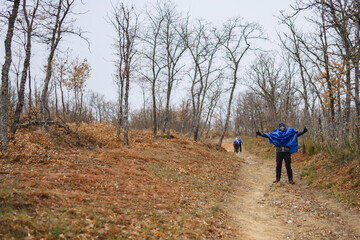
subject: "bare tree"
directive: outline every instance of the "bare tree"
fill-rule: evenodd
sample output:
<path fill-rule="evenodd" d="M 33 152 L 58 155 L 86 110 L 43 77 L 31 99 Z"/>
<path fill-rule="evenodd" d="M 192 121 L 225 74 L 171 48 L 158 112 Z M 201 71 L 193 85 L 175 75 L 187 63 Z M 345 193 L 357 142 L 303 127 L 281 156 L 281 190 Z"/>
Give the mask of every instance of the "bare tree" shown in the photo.
<path fill-rule="evenodd" d="M 306 71 L 307 67 L 303 55 L 302 57 L 301 44 L 301 39 L 304 39 L 297 32 L 296 28 L 292 19 L 284 17 L 283 23 L 286 24 L 290 31 L 290 35 L 284 34 L 286 41 L 280 37 L 282 43 L 284 48 L 290 53 L 292 57 L 298 65 L 299 75 L 300 73 L 301 84 L 302 88 L 299 91 L 304 101 L 304 108 L 303 110 L 305 118 L 305 123 L 307 126 L 311 126 L 311 120 L 309 111 L 310 107 L 310 101 L 308 92 L 309 86 L 311 80 L 307 78 Z M 290 42 L 287 46 L 286 40 Z"/>
<path fill-rule="evenodd" d="M 346 136 L 350 135 L 349 134 L 350 115 L 351 93 L 351 69 L 350 65 L 351 55 L 351 51 L 353 47 L 350 35 L 351 27 L 349 24 L 349 19 L 346 15 L 346 11 L 350 6 L 348 5 L 349 1 L 337 0 L 324 0 L 318 5 L 322 12 L 322 18 L 324 18 L 323 22 L 330 25 L 337 33 L 339 37 L 338 41 L 338 45 L 341 56 L 343 58 L 343 62 L 346 67 L 346 79 L 345 83 L 347 94 L 346 94 L 344 114 Z"/>
<path fill-rule="evenodd" d="M 220 68 L 214 67 L 214 58 L 219 49 L 220 43 L 219 39 L 214 38 L 211 25 L 203 22 L 202 20 L 198 20 L 195 26 L 189 30 L 187 29 L 183 31 L 183 38 L 190 53 L 193 61 L 193 70 L 191 74 L 191 88 L 192 112 L 192 116 L 191 125 L 189 133 L 189 138 L 193 133 L 195 142 L 201 139 L 199 135 L 201 124 L 200 124 L 207 92 L 218 79 Z M 213 77 L 216 73 L 218 76 Z"/>
<path fill-rule="evenodd" d="M 275 126 L 277 121 L 279 121 L 280 113 L 281 96 L 284 84 L 284 80 L 281 75 L 282 66 L 276 66 L 276 59 L 266 54 L 260 54 L 257 59 L 251 66 L 248 75 L 249 82 L 249 86 L 255 93 L 263 98 L 270 111 L 268 111 L 270 118 L 268 119 L 272 126 Z"/>
<path fill-rule="evenodd" d="M 230 19 L 224 24 L 222 33 L 216 35 L 225 50 L 226 55 L 226 59 L 230 68 L 232 72 L 231 85 L 230 94 L 228 104 L 226 118 L 218 144 L 221 145 L 226 133 L 228 126 L 230 118 L 232 101 L 235 89 L 237 85 L 238 77 L 238 73 L 240 62 L 243 58 L 246 53 L 250 50 L 254 50 L 254 48 L 251 48 L 251 44 L 253 44 L 253 41 L 264 38 L 262 30 L 260 26 L 254 23 L 246 23 L 243 19 L 239 18 Z"/>
<path fill-rule="evenodd" d="M 345 147 L 345 142 L 352 140 L 352 136 L 355 131 L 356 139 L 358 149 L 360 146 L 359 129 L 351 127 L 359 124 L 359 86 L 359 27 L 358 20 L 359 6 L 358 1 L 336 0 L 325 0 L 307 1 L 298 1 L 298 5 L 295 6 L 296 14 L 303 11 L 313 10 L 313 17 L 309 22 L 318 26 L 320 30 L 318 34 L 311 38 L 316 44 L 309 45 L 309 39 L 302 39 L 301 42 L 305 48 L 304 55 L 308 54 L 313 56 L 312 64 L 318 69 L 321 78 L 321 82 L 325 83 L 321 94 L 323 98 L 322 107 L 324 110 L 324 114 L 325 121 L 320 121 L 324 124 L 329 122 L 326 131 L 327 144 L 337 144 L 331 136 L 340 136 L 344 140 L 339 142 Z M 352 101 L 355 101 L 355 112 L 352 111 Z M 342 123 L 342 128 L 335 127 L 337 123 Z M 311 83 L 312 87 L 315 84 Z M 329 146 L 329 149 L 333 146 Z"/>
<path fill-rule="evenodd" d="M 115 82 L 117 86 L 118 98 L 117 100 L 118 104 L 117 104 L 119 108 L 117 112 L 118 113 L 117 120 L 118 118 L 117 125 L 117 135 L 120 141 L 121 128 L 123 127 L 123 113 L 124 89 L 124 82 L 123 73 L 122 75 L 123 69 L 122 71 L 123 66 L 122 61 L 123 61 L 121 56 L 119 56 L 118 63 L 116 63 L 118 71 L 118 74 L 115 74 Z"/>
<path fill-rule="evenodd" d="M 39 0 L 36 1 L 34 6 L 31 12 L 32 12 L 30 18 L 29 18 L 27 10 L 27 4 L 26 0 L 23 0 L 23 11 L 25 23 L 25 26 L 21 26 L 26 34 L 25 39 L 25 44 L 24 48 L 25 52 L 25 58 L 23 64 L 23 68 L 21 76 L 20 87 L 18 93 L 18 100 L 16 108 L 14 115 L 14 121 L 11 127 L 12 134 L 15 134 L 20 119 L 20 115 L 22 111 L 24 104 L 25 86 L 29 69 L 30 64 L 31 52 L 32 39 L 34 22 L 36 15 L 37 10 L 39 6 Z"/>
<path fill-rule="evenodd" d="M 206 100 L 207 104 L 206 109 L 207 109 L 206 116 L 205 120 L 206 132 L 204 139 L 207 139 L 208 137 L 212 138 L 211 134 L 212 124 L 211 126 L 213 116 L 218 103 L 223 92 L 221 80 L 221 74 L 218 79 L 215 83 L 214 87 L 209 90 L 210 93 L 206 96 L 207 102 Z"/>
<path fill-rule="evenodd" d="M 83 31 L 80 29 L 76 29 L 74 24 L 74 20 L 69 18 L 74 14 L 73 9 L 75 5 L 76 0 L 59 0 L 55 4 L 53 0 L 47 0 L 42 3 L 41 14 L 45 16 L 51 16 L 49 17 L 44 17 L 47 21 L 39 23 L 42 28 L 44 33 L 40 35 L 42 41 L 48 45 L 50 49 L 49 54 L 47 60 L 46 69 L 46 73 L 45 77 L 42 91 L 41 96 L 40 111 L 40 115 L 41 119 L 44 119 L 46 113 L 49 114 L 48 103 L 48 95 L 49 85 L 51 78 L 53 69 L 53 59 L 57 48 L 61 40 L 65 34 L 74 34 L 78 36 L 87 41 L 83 36 Z"/>
<path fill-rule="evenodd" d="M 186 48 L 185 44 L 181 37 L 180 33 L 181 29 L 180 25 L 182 20 L 179 13 L 177 12 L 173 3 L 163 1 L 161 7 L 162 14 L 166 17 L 164 19 L 164 23 L 160 38 L 166 49 L 164 59 L 165 57 L 166 72 L 167 82 L 165 115 L 164 124 L 164 129 L 167 133 L 167 137 L 170 138 L 170 107 L 171 95 L 176 78 L 181 69 L 182 69 L 183 65 L 179 65 L 183 54 L 185 52 Z"/>
<path fill-rule="evenodd" d="M 122 70 L 118 72 L 119 78 L 124 80 L 125 85 L 124 100 L 124 113 L 123 117 L 124 131 L 124 144 L 129 146 L 128 132 L 129 124 L 128 120 L 129 112 L 129 97 L 130 79 L 133 75 L 134 63 L 134 57 L 137 52 L 136 46 L 135 46 L 138 35 L 138 30 L 139 26 L 138 21 L 138 16 L 136 12 L 134 7 L 128 7 L 121 3 L 113 7 L 113 11 L 112 16 L 109 20 L 117 34 L 116 45 L 117 54 L 119 57 L 119 69 Z"/>
<path fill-rule="evenodd" d="M 81 117 L 82 119 L 83 103 L 83 98 L 86 84 L 86 80 L 90 77 L 91 68 L 89 64 L 87 63 L 87 59 L 85 59 L 81 62 L 80 63 L 77 57 L 71 64 L 71 68 L 69 70 L 68 69 L 69 77 L 64 83 L 66 87 L 74 92 L 74 101 L 73 118 L 72 120 L 76 122 L 79 127 Z"/>
<path fill-rule="evenodd" d="M 281 60 L 283 62 L 282 67 L 283 65 L 282 77 L 284 82 L 281 88 L 281 103 L 280 108 L 285 110 L 280 112 L 280 119 L 285 122 L 290 122 L 291 120 L 294 124 L 297 115 L 296 112 L 298 112 L 297 106 L 301 106 L 298 102 L 300 97 L 298 93 L 301 92 L 296 85 L 297 76 L 296 74 L 298 71 L 297 66 L 295 62 L 291 56 L 287 52 L 283 52 Z M 314 108 L 312 105 L 311 111 L 313 114 Z M 305 124 L 307 120 L 302 119 Z M 311 88 L 307 91 L 311 90 L 314 92 Z M 310 125 L 305 125 L 310 127 Z"/>
<path fill-rule="evenodd" d="M 253 91 L 249 91 L 242 94 L 239 94 L 237 103 L 235 109 L 238 114 L 236 117 L 235 121 L 239 122 L 239 129 L 242 126 L 246 126 L 246 128 L 243 128 L 242 134 L 249 134 L 253 135 L 258 129 L 266 129 L 266 123 L 269 122 L 265 119 L 266 117 L 266 105 L 263 98 L 259 98 L 257 94 Z"/>
<path fill-rule="evenodd" d="M 360 69 L 359 65 L 360 61 L 360 2 L 358 1 L 353 1 L 353 6 L 349 9 L 353 9 L 353 12 L 350 12 L 350 13 L 352 17 L 351 18 L 356 26 L 355 34 L 355 43 L 353 56 L 352 60 L 354 68 L 355 74 L 354 72 L 355 84 L 354 89 L 355 93 L 354 95 L 356 107 L 357 122 L 356 131 L 357 145 L 357 149 L 360 150 Z"/>
<path fill-rule="evenodd" d="M 11 13 L 8 19 L 8 28 L 6 36 L 4 43 L 5 47 L 5 61 L 2 67 L 1 78 L 1 85 L 0 100 L 1 98 L 0 107 L 0 131 L 1 151 L 6 150 L 7 146 L 7 141 L 8 119 L 8 113 L 9 93 L 8 95 L 9 87 L 9 71 L 12 59 L 12 51 L 11 47 L 14 30 L 15 23 L 17 16 L 20 3 L 20 0 L 14 0 L 14 2 Z"/>
<path fill-rule="evenodd" d="M 152 9 L 146 9 L 146 16 L 149 22 L 146 30 L 142 36 L 140 36 L 141 40 L 145 43 L 145 48 L 142 54 L 145 56 L 146 62 L 145 67 L 150 69 L 149 73 L 144 73 L 145 77 L 144 79 L 151 84 L 152 104 L 153 126 L 153 133 L 156 137 L 157 133 L 157 124 L 158 126 L 157 117 L 156 92 L 156 85 L 158 81 L 161 72 L 166 66 L 164 63 L 164 58 L 162 58 L 160 52 L 164 50 L 161 45 L 160 36 L 164 21 L 165 17 L 158 2 Z M 154 10 L 155 12 L 150 11 Z"/>
<path fill-rule="evenodd" d="M 147 109 L 146 105 L 147 107 L 146 89 L 147 86 L 145 81 L 140 79 L 139 86 L 141 90 L 143 102 L 143 106 L 141 114 L 145 123 L 144 126 L 145 129 L 148 129 L 148 122 Z"/>
<path fill-rule="evenodd" d="M 105 96 L 95 92 L 91 91 L 90 91 L 88 95 L 90 108 L 91 108 L 91 111 L 95 112 L 94 114 L 95 116 L 95 120 L 98 122 L 103 122 L 106 117 L 106 109 L 104 109 L 104 105 L 106 101 Z"/>
<path fill-rule="evenodd" d="M 315 96 L 313 99 L 313 104 L 317 101 L 320 105 L 322 115 L 325 119 L 321 121 L 322 125 L 313 129 L 314 133 L 320 130 L 322 134 L 323 125 L 328 125 L 326 135 L 332 138 L 336 135 L 336 116 L 335 112 L 336 98 L 335 94 L 337 90 L 331 77 L 331 52 L 334 52 L 333 48 L 334 44 L 332 43 L 330 38 L 333 34 L 330 28 L 326 23 L 325 18 L 325 12 L 323 6 L 319 5 L 318 9 L 320 16 L 319 20 L 315 19 L 311 19 L 311 23 L 315 24 L 315 32 L 307 35 L 301 34 L 295 30 L 295 23 L 287 15 L 283 19 L 289 26 L 291 33 L 287 40 L 282 40 L 282 44 L 293 60 L 303 69 L 301 73 L 303 74 L 301 79 L 304 79 L 304 74 L 306 80 L 310 85 L 310 89 Z M 313 119 L 318 122 L 318 119 Z"/>
<path fill-rule="evenodd" d="M 69 51 L 67 51 L 64 56 L 58 56 L 56 57 L 56 61 L 54 63 L 54 79 L 56 87 L 58 86 L 60 90 L 60 94 L 62 107 L 62 121 L 66 122 L 67 121 L 67 117 L 68 111 L 66 114 L 66 108 L 64 94 L 64 85 L 66 82 L 67 75 L 69 74 L 70 64 L 70 60 Z M 61 117 L 59 116 L 57 115 L 57 117 Z"/>

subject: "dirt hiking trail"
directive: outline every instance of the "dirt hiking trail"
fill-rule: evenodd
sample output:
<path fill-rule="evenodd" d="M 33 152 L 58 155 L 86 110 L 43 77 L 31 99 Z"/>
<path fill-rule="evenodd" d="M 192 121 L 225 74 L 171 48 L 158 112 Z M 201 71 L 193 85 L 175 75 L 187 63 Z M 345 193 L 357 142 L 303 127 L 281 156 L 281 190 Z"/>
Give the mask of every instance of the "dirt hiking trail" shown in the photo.
<path fill-rule="evenodd" d="M 272 184 L 275 179 L 275 159 L 262 159 L 245 151 L 238 154 L 241 162 L 243 163 L 239 173 L 239 179 L 236 191 L 229 207 L 229 211 L 232 218 L 237 222 L 239 230 L 239 239 L 244 240 L 255 240 L 261 239 L 268 240 L 291 239 L 345 239 L 360 239 L 360 215 L 357 210 L 352 209 L 320 192 L 308 186 L 299 179 L 300 170 L 293 167 L 295 185 L 291 185 L 287 183 L 287 176 L 284 164 L 283 163 L 281 183 Z M 225 143 L 224 146 L 228 151 L 234 151 L 231 144 Z"/>

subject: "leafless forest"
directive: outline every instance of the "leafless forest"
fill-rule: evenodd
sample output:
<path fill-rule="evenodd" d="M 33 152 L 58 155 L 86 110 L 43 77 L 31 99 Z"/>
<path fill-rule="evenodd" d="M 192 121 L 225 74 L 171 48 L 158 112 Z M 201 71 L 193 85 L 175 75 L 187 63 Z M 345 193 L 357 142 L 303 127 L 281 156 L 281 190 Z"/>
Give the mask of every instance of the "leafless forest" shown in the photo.
<path fill-rule="evenodd" d="M 80 0 L 1 0 L 1 19 L 0 37 L 5 41 L 1 48 L 4 58 L 1 62 L 0 140 L 2 150 L 6 150 L 7 145 L 18 128 L 26 124 L 44 124 L 55 123 L 64 126 L 68 123 L 108 122 L 118 126 L 119 141 L 129 144 L 128 128 L 151 129 L 154 135 L 165 135 L 170 138 L 172 130 L 198 141 L 217 139 L 220 146 L 227 132 L 233 135 L 255 135 L 256 130 L 272 131 L 280 121 L 301 131 L 304 125 L 310 130 L 303 142 L 304 150 L 313 153 L 325 151 L 345 162 L 359 158 L 360 140 L 359 132 L 360 128 L 359 70 L 360 52 L 360 2 L 353 0 L 299 0 L 293 7 L 293 12 L 278 14 L 279 23 L 286 27 L 286 31 L 277 33 L 281 51 L 264 51 L 263 45 L 267 40 L 266 29 L 239 16 L 230 18 L 221 24 L 193 18 L 179 11 L 174 2 L 165 0 L 153 1 L 142 10 L 120 2 L 116 3 L 106 17 L 116 36 L 113 43 L 114 61 L 117 70 L 114 74 L 118 96 L 117 101 L 110 101 L 95 91 L 86 91 L 86 82 L 91 74 L 91 67 L 86 59 L 73 56 L 61 47 L 69 36 L 77 36 L 87 44 L 86 30 L 77 27 L 75 6 L 83 4 Z M 32 51 L 36 45 L 47 46 L 47 61 L 42 64 L 42 75 L 33 76 Z M 129 95 L 133 85 L 139 85 L 147 97 L 143 99 L 143 107 L 138 110 L 130 110 Z M 173 99 L 174 91 L 185 87 L 189 93 L 180 99 Z M 309 31 L 304 32 L 297 22 L 300 17 L 306 16 Z M 237 91 L 245 85 L 246 91 Z M 245 61 L 251 56 L 251 63 Z"/>

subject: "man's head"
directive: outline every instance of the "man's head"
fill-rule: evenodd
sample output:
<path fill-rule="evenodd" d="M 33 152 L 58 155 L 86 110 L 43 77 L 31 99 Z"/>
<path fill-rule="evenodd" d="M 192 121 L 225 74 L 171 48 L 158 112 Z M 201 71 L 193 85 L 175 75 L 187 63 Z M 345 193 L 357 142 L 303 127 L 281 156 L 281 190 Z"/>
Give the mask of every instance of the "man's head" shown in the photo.
<path fill-rule="evenodd" d="M 279 129 L 282 131 L 284 131 L 286 127 L 284 123 L 280 123 L 279 125 Z"/>

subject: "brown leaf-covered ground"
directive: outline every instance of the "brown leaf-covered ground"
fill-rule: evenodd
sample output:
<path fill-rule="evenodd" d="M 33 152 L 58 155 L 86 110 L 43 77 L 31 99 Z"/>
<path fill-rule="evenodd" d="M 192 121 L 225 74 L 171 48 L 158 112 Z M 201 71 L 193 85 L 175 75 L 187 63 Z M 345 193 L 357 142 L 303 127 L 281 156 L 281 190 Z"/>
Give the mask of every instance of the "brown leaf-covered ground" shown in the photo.
<path fill-rule="evenodd" d="M 170 139 L 160 137 L 154 138 L 151 134 L 144 131 L 131 131 L 131 147 L 123 146 L 116 141 L 116 130 L 106 124 L 82 126 L 78 129 L 81 139 L 89 148 L 76 146 L 76 136 L 66 135 L 59 129 L 32 129 L 18 132 L 15 139 L 10 142 L 9 149 L 0 154 L 0 239 L 169 239 L 230 239 L 237 233 L 227 215 L 224 207 L 235 182 L 240 161 L 236 156 L 215 145 L 199 143 L 177 137 Z"/>
<path fill-rule="evenodd" d="M 211 143 L 197 143 L 177 135 L 170 139 L 155 137 L 148 131 L 131 131 L 130 146 L 126 147 L 117 141 L 116 129 L 106 124 L 71 126 L 79 132 L 80 139 L 76 136 L 67 134 L 61 129 L 52 127 L 21 130 L 9 144 L 8 150 L 0 154 L 0 239 L 356 239 L 360 239 L 359 220 L 359 162 L 339 166 L 324 155 L 310 157 L 298 153 L 293 155 L 296 185 L 288 185 L 284 179 L 279 185 L 273 185 L 275 163 L 274 148 L 260 139 L 244 137 L 244 152 L 238 155 L 232 152 L 231 140 L 225 141 L 222 149 Z"/>

